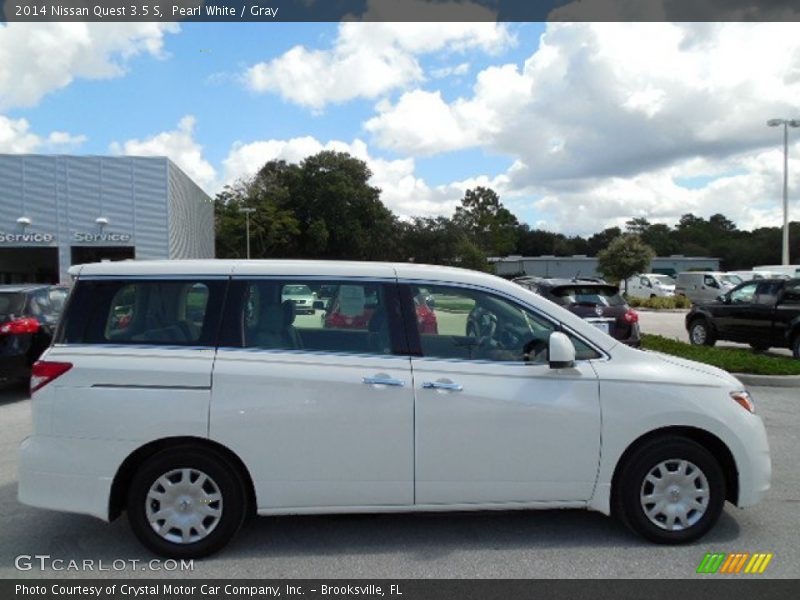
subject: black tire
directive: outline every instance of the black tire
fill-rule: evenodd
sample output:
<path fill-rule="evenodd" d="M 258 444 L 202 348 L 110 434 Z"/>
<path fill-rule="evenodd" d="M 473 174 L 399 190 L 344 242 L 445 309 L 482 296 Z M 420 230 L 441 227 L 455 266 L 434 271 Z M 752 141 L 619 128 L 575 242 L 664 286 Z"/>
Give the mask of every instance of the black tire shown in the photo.
<path fill-rule="evenodd" d="M 662 436 L 650 440 L 638 448 L 625 460 L 615 480 L 612 501 L 612 511 L 629 529 L 653 542 L 663 544 L 681 544 L 693 541 L 701 537 L 711 529 L 720 516 L 724 506 L 726 485 L 723 470 L 711 453 L 698 443 L 681 436 Z M 704 476 L 707 484 L 708 500 L 702 513 L 693 509 L 685 513 L 688 523 L 677 530 L 667 529 L 666 517 L 660 526 L 647 516 L 640 494 L 646 493 L 646 485 L 650 487 L 650 493 L 655 493 L 655 488 L 645 480 L 657 466 L 663 463 L 678 468 L 679 461 L 686 461 L 699 470 L 700 475 L 690 467 L 687 473 L 696 477 L 693 486 L 701 481 L 700 476 Z M 690 502 L 690 498 L 682 494 L 677 502 Z M 667 477 L 677 474 L 669 472 L 662 476 Z M 655 503 L 650 508 L 657 509 Z"/>
<path fill-rule="evenodd" d="M 158 555 L 174 558 L 198 558 L 207 556 L 221 549 L 232 539 L 239 529 L 247 512 L 247 497 L 244 484 L 236 468 L 216 452 L 194 446 L 181 446 L 162 451 L 148 459 L 135 473 L 128 491 L 127 510 L 129 522 L 135 535 L 144 546 Z M 205 491 L 213 491 L 215 485 L 221 497 L 219 502 L 199 501 L 213 509 L 219 509 L 221 514 L 218 518 L 207 516 L 203 524 L 212 529 L 207 535 L 194 541 L 183 542 L 167 539 L 154 530 L 148 519 L 147 511 L 160 508 L 158 500 L 148 498 L 151 489 L 161 477 L 179 470 L 187 470 L 191 474 L 199 472 L 206 475 L 211 482 Z M 176 526 L 164 534 L 175 537 L 180 530 Z M 172 514 L 178 514 L 179 518 L 187 518 L 175 509 L 170 508 Z M 192 529 L 200 536 L 199 530 Z M 181 472 L 173 477 L 181 477 Z"/>
<path fill-rule="evenodd" d="M 688 328 L 689 340 L 692 345 L 699 345 L 714 346 L 716 342 L 716 334 L 713 328 L 706 319 L 702 318 L 692 320 Z M 697 330 L 703 330 L 701 335 Z"/>
<path fill-rule="evenodd" d="M 800 360 L 800 331 L 794 335 L 792 342 L 792 350 L 794 358 Z"/>

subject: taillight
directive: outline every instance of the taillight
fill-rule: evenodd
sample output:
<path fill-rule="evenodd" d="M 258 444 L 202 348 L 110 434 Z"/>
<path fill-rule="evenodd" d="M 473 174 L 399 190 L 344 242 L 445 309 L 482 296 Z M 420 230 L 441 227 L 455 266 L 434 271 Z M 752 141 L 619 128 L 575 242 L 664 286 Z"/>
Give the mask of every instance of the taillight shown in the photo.
<path fill-rule="evenodd" d="M 38 320 L 34 318 L 22 318 L 18 319 L 15 319 L 0 326 L 0 335 L 31 334 L 38 332 L 40 328 L 40 324 Z"/>
<path fill-rule="evenodd" d="M 629 308 L 623 316 L 623 320 L 624 319 L 626 323 L 632 324 L 638 322 L 638 314 L 634 311 Z"/>
<path fill-rule="evenodd" d="M 72 363 L 49 361 L 44 360 L 35 362 L 32 368 L 32 372 L 30 380 L 30 390 L 31 394 L 58 378 L 72 368 Z"/>

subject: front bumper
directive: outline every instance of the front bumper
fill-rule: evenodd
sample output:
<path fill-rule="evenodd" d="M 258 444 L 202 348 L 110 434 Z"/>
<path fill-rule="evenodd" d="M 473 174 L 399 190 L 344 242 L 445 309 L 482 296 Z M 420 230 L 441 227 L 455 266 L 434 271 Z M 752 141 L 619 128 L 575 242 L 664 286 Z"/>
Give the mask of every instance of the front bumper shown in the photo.
<path fill-rule="evenodd" d="M 751 428 L 746 451 L 735 458 L 739 472 L 739 491 L 736 505 L 741 508 L 755 505 L 762 500 L 770 488 L 771 483 L 771 460 L 766 431 L 760 418 L 757 425 Z"/>

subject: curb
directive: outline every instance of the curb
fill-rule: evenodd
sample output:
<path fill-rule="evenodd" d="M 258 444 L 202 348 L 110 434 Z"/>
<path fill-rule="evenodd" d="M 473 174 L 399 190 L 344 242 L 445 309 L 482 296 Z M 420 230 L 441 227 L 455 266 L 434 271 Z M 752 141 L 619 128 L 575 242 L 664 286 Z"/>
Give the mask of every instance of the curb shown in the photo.
<path fill-rule="evenodd" d="M 800 388 L 800 376 L 796 375 L 781 376 L 767 375 L 762 375 L 743 373 L 730 373 L 735 377 L 745 384 L 749 385 L 771 387 L 792 388 L 796 387 Z"/>

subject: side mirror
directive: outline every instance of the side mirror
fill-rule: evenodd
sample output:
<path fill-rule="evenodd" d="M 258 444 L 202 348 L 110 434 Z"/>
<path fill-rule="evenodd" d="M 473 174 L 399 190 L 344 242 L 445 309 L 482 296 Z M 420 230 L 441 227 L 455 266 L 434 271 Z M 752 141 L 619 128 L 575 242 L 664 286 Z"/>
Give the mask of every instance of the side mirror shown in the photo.
<path fill-rule="evenodd" d="M 727 304 L 728 302 L 728 298 L 725 294 L 721 294 L 716 297 L 718 302 Z"/>
<path fill-rule="evenodd" d="M 549 365 L 551 369 L 557 369 L 570 368 L 574 367 L 576 354 L 575 348 L 568 336 L 560 332 L 553 332 L 549 338 Z"/>
<path fill-rule="evenodd" d="M 320 300 L 316 300 L 313 302 L 313 306 L 314 310 L 325 310 L 325 302 Z"/>

